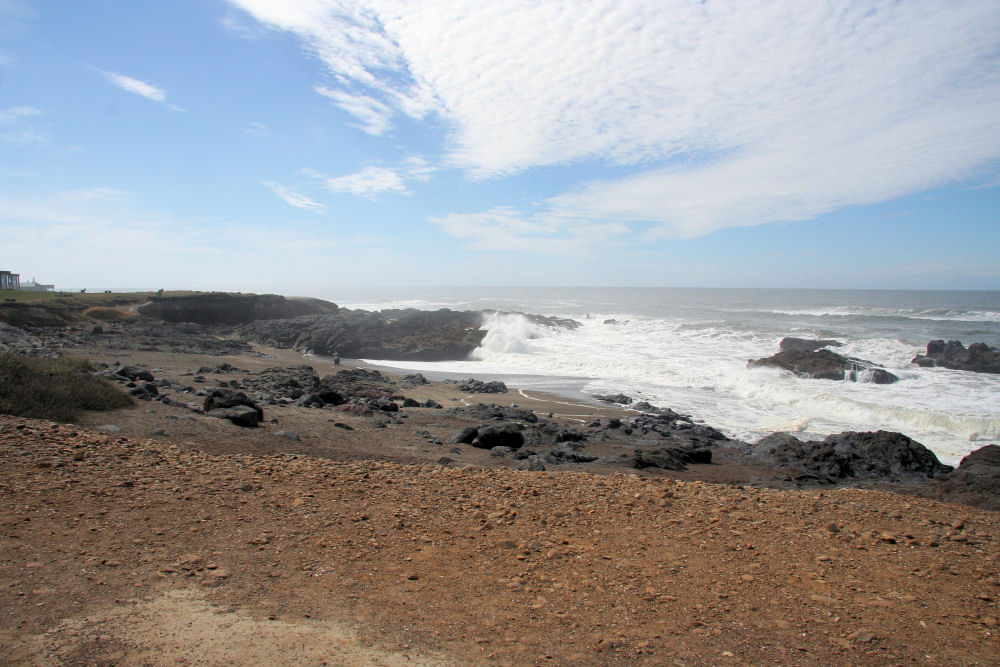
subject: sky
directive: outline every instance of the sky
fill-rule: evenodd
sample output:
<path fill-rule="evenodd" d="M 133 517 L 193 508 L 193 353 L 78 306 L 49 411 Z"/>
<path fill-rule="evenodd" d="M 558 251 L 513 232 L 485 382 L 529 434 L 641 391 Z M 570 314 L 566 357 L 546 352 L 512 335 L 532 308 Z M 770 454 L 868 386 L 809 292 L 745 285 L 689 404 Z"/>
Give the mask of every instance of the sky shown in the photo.
<path fill-rule="evenodd" d="M 995 0 L 847 1 L 533 0 L 169 0 L 0 0 L 0 267 L 61 288 L 157 288 L 326 293 L 339 286 L 611 286 L 1000 289 L 1000 4 Z"/>

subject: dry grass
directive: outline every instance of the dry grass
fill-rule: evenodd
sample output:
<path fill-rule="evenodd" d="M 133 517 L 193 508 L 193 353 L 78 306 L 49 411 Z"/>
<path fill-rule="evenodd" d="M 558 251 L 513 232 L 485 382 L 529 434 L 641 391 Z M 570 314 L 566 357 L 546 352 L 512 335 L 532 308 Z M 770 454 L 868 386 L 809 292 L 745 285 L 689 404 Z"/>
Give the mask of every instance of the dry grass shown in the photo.
<path fill-rule="evenodd" d="M 101 307 L 93 307 L 83 311 L 83 315 L 92 319 L 106 322 L 134 318 L 135 314 L 128 311 L 116 308 L 99 306 Z"/>
<path fill-rule="evenodd" d="M 133 400 L 110 383 L 94 375 L 92 367 L 88 361 L 67 357 L 52 359 L 31 358 L 9 353 L 0 353 L 0 413 L 65 422 L 73 421 L 76 415 L 82 410 L 109 410 L 133 405 Z"/>

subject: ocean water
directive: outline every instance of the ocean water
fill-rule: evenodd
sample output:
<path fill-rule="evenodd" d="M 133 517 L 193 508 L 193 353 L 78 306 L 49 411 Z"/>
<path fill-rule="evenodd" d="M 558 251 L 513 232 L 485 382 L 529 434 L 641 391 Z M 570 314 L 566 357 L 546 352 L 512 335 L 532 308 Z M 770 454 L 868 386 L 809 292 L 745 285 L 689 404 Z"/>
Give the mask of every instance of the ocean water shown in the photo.
<path fill-rule="evenodd" d="M 954 464 L 966 453 L 1000 438 L 1000 376 L 917 366 L 909 362 L 934 338 L 1000 345 L 1000 292 L 622 288 L 429 288 L 358 291 L 340 290 L 324 296 L 344 307 L 371 310 L 399 308 L 475 310 L 492 309 L 503 312 L 485 317 L 486 336 L 481 347 L 466 361 L 429 363 L 366 360 L 372 364 L 421 371 L 439 377 L 501 377 L 514 387 L 589 394 L 618 392 L 701 419 L 734 437 L 752 442 L 774 431 L 789 431 L 808 439 L 848 430 L 892 430 L 902 432 L 932 449 L 943 462 Z M 891 385 L 804 379 L 776 369 L 747 369 L 747 360 L 773 355 L 784 336 L 837 339 L 844 345 L 836 351 L 880 364 L 902 379 Z M 582 325 L 575 329 L 539 325 L 521 313 L 573 318 Z"/>

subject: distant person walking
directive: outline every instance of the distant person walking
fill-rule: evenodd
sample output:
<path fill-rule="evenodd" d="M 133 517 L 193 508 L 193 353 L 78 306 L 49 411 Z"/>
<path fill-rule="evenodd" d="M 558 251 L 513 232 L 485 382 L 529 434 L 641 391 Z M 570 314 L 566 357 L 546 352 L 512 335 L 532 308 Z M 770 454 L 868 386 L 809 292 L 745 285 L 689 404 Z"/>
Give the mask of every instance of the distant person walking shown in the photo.
<path fill-rule="evenodd" d="M 339 367 L 340 363 L 340 358 L 339 353 L 335 353 L 333 356 L 334 365 Z"/>

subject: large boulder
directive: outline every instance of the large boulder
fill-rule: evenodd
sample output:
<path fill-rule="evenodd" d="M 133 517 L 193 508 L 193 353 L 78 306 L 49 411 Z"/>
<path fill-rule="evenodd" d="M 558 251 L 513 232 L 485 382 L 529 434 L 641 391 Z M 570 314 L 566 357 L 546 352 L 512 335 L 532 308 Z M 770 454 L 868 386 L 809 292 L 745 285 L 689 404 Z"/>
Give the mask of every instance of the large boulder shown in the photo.
<path fill-rule="evenodd" d="M 470 378 L 458 386 L 459 390 L 468 393 L 507 393 L 509 388 L 501 381 L 491 381 L 485 382 Z"/>
<path fill-rule="evenodd" d="M 1000 445 L 990 444 L 973 451 L 962 459 L 958 468 L 941 479 L 939 488 L 945 499 L 968 504 L 989 510 L 1000 510 Z"/>
<path fill-rule="evenodd" d="M 632 457 L 628 462 L 630 466 L 636 469 L 654 468 L 677 471 L 686 470 L 688 464 L 707 464 L 712 462 L 712 452 L 709 448 L 694 446 L 666 446 L 647 449 L 635 449 Z"/>
<path fill-rule="evenodd" d="M 779 351 L 801 351 L 810 352 L 818 350 L 825 347 L 839 347 L 843 344 L 835 340 L 827 339 L 805 339 L 794 337 L 784 337 L 779 344 Z"/>
<path fill-rule="evenodd" d="M 464 427 L 455 433 L 450 440 L 450 444 L 472 444 L 478 436 L 478 429 L 474 427 Z"/>
<path fill-rule="evenodd" d="M 154 377 L 150 371 L 148 370 L 126 365 L 115 371 L 115 374 L 133 381 L 141 380 L 150 382 L 154 381 Z"/>
<path fill-rule="evenodd" d="M 951 467 L 940 463 L 935 454 L 921 444 L 900 433 L 883 431 L 870 432 L 846 432 L 829 436 L 822 441 L 802 441 L 789 433 L 775 433 L 760 440 L 755 447 L 755 454 L 766 461 L 798 469 L 802 479 L 809 478 L 830 483 L 853 478 L 897 480 L 919 478 L 926 479 L 938 477 L 952 471 Z"/>
<path fill-rule="evenodd" d="M 471 444 L 476 447 L 486 449 L 491 449 L 498 446 L 508 447 L 512 450 L 520 449 L 524 443 L 523 430 L 522 424 L 515 422 L 507 422 L 482 426 L 478 430 L 478 436 Z"/>
<path fill-rule="evenodd" d="M 789 371 L 800 377 L 834 380 L 843 380 L 881 384 L 888 384 L 898 381 L 898 377 L 874 363 L 841 355 L 826 349 L 813 351 L 793 350 L 782 351 L 770 357 L 748 361 L 748 367 L 775 367 Z"/>
<path fill-rule="evenodd" d="M 263 409 L 244 393 L 223 387 L 211 389 L 205 397 L 202 408 L 205 413 L 214 416 L 229 419 L 237 423 L 231 416 L 237 414 L 225 415 L 218 413 L 212 411 L 240 407 L 251 408 L 256 414 L 257 421 L 252 424 L 254 426 L 263 419 Z M 240 421 L 247 422 L 247 418 L 243 417 L 246 411 L 239 411 Z M 250 425 L 245 422 L 238 425 Z"/>
<path fill-rule="evenodd" d="M 633 398 L 621 393 L 617 394 L 604 395 L 596 394 L 595 393 L 594 398 L 600 401 L 610 403 L 624 405 L 629 405 L 633 402 Z"/>
<path fill-rule="evenodd" d="M 961 342 L 956 340 L 945 342 L 941 340 L 934 340 L 927 343 L 927 350 L 925 355 L 917 355 L 911 362 L 923 367 L 938 366 L 956 370 L 963 370 L 984 373 L 1000 373 L 1000 349 L 981 343 L 975 343 L 966 348 Z"/>
<path fill-rule="evenodd" d="M 209 416 L 229 420 L 235 425 L 239 426 L 252 428 L 257 426 L 260 421 L 260 416 L 257 410 L 251 407 L 244 405 L 235 405 L 235 406 L 224 408 L 216 408 L 205 412 Z"/>

